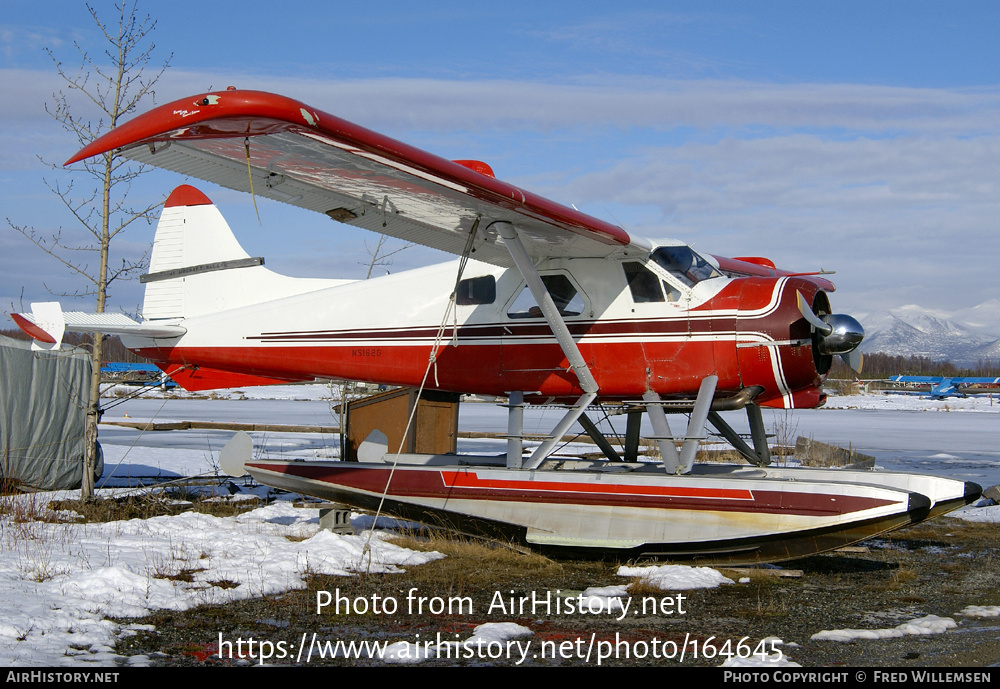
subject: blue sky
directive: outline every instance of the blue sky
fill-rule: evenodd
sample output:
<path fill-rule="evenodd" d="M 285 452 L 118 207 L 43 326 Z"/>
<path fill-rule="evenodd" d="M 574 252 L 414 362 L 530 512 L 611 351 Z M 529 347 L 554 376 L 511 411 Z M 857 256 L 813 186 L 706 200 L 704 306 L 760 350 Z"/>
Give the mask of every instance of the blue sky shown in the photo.
<path fill-rule="evenodd" d="M 988 2 L 775 2 L 467 3 L 324 3 L 178 2 L 139 5 L 156 19 L 154 65 L 172 57 L 157 87 L 157 103 L 228 85 L 279 92 L 446 157 L 485 159 L 500 178 L 624 226 L 633 234 L 680 238 L 711 254 L 769 256 L 786 269 L 836 269 L 835 307 L 855 314 L 912 303 L 949 311 L 993 299 L 1000 244 L 1000 4 Z M 45 47 L 68 68 L 80 62 L 74 43 L 98 57 L 106 45 L 82 2 L 9 3 L 0 17 L 0 182 L 4 218 L 72 239 L 75 221 L 45 183 L 65 186 L 72 176 L 38 161 L 63 162 L 78 146 L 43 110 L 61 84 Z M 367 260 L 364 233 L 277 203 L 261 201 L 259 225 L 248 196 L 195 182 L 216 202 L 251 255 L 264 255 L 272 270 L 302 276 L 361 277 Z M 0 310 L 80 289 L 83 284 L 4 223 L 0 236 Z M 157 201 L 184 179 L 155 170 L 131 191 L 136 205 Z M 119 237 L 117 258 L 140 255 L 151 241 L 154 227 L 141 224 Z M 113 286 L 111 308 L 134 309 L 142 297 L 138 281 Z M 393 272 L 448 257 L 413 247 L 396 256 Z M 113 3 L 94 3 L 101 18 L 115 19 Z"/>

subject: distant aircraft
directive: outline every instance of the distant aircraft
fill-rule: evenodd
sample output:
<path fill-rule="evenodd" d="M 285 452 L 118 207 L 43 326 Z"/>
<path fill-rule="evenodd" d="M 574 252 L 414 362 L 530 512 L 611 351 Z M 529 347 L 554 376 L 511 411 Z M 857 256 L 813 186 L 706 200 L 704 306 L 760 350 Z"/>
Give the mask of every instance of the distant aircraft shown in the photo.
<path fill-rule="evenodd" d="M 904 375 L 899 375 L 888 378 L 889 382 L 911 385 L 918 385 L 925 389 L 916 390 L 896 389 L 888 392 L 899 394 L 925 395 L 935 399 L 941 399 L 954 396 L 963 397 L 970 395 L 1000 393 L 1000 378 L 978 377 L 909 376 Z"/>
<path fill-rule="evenodd" d="M 81 150 L 70 163 L 120 148 L 129 158 L 323 213 L 333 220 L 452 252 L 460 261 L 363 281 L 290 278 L 271 272 L 242 248 L 215 205 L 196 188 L 181 185 L 168 198 L 154 240 L 141 323 L 115 316 L 62 313 L 57 304 L 40 305 L 14 318 L 27 333 L 52 346 L 66 327 L 120 334 L 128 347 L 153 361 L 187 390 L 333 378 L 504 397 L 509 409 L 507 454 L 501 457 L 380 454 L 371 462 L 304 462 L 250 459 L 240 466 L 266 484 L 372 509 L 380 505 L 404 517 L 519 541 L 541 551 L 701 558 L 721 562 L 764 562 L 829 550 L 966 505 L 981 492 L 976 484 L 914 475 L 772 468 L 760 407 L 813 408 L 825 402 L 822 385 L 836 355 L 858 371 L 863 330 L 853 317 L 831 313 L 832 282 L 815 273 L 790 273 L 759 257 L 728 258 L 698 253 L 682 241 L 637 238 L 620 227 L 499 181 L 485 162 L 445 160 L 285 97 L 261 92 L 232 90 L 199 95 L 161 106 L 118 127 Z M 522 454 L 524 405 L 566 404 L 566 413 L 528 459 Z M 695 466 L 694 455 L 708 421 L 755 466 Z M 568 462 L 551 457 L 564 433 L 578 420 L 600 446 L 608 460 Z M 595 402 L 621 404 L 629 417 L 621 455 L 586 416 Z M 639 424 L 648 413 L 663 462 L 638 462 Z M 717 413 L 742 408 L 748 414 L 752 447 Z M 665 412 L 689 413 L 686 431 L 672 432 Z M 279 228 L 286 241 L 294 241 L 294 228 Z"/>

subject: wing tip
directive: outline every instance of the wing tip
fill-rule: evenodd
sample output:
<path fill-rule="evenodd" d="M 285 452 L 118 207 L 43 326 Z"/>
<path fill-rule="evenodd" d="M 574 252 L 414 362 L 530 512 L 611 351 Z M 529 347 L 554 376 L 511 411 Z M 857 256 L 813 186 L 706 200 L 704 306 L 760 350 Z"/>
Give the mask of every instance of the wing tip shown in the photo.
<path fill-rule="evenodd" d="M 495 179 L 497 178 L 491 166 L 483 161 L 475 160 L 454 160 L 451 161 L 485 176 Z"/>

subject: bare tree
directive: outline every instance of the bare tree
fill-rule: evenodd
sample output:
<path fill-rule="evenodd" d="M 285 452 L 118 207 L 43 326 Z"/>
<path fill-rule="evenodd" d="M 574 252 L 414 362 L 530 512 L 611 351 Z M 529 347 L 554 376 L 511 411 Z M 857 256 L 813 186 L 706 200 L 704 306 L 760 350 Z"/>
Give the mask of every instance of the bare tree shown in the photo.
<path fill-rule="evenodd" d="M 375 267 L 384 267 L 392 264 L 392 258 L 395 254 L 399 253 L 412 246 L 411 242 L 397 248 L 391 248 L 388 244 L 390 237 L 385 234 L 380 234 L 373 249 L 366 239 L 365 244 L 366 252 L 370 255 L 370 260 L 367 267 L 366 280 L 370 278 Z"/>
<path fill-rule="evenodd" d="M 156 69 L 148 71 L 154 48 L 151 38 L 156 22 L 138 13 L 137 3 L 120 0 L 115 7 L 117 13 L 112 21 L 105 23 L 92 6 L 87 8 L 105 40 L 104 54 L 97 60 L 76 42 L 81 64 L 74 70 L 67 69 L 51 51 L 47 51 L 66 87 L 53 95 L 54 103 L 45 109 L 63 128 L 75 134 L 81 147 L 118 125 L 122 118 L 135 111 L 146 96 L 153 97 L 153 87 L 169 63 L 170 56 Z M 87 190 L 79 195 L 72 180 L 67 184 L 46 182 L 82 228 L 92 236 L 81 243 L 65 240 L 61 231 L 49 234 L 7 220 L 9 225 L 78 276 L 87 286 L 74 295 L 95 296 L 97 313 L 105 312 L 109 285 L 138 271 L 145 265 L 146 257 L 135 260 L 122 259 L 120 267 L 109 262 L 112 240 L 140 218 L 149 221 L 160 203 L 139 209 L 128 206 L 126 199 L 132 183 L 144 169 L 111 152 L 82 162 L 73 169 L 75 179 L 87 179 Z M 87 409 L 86 444 L 81 495 L 84 499 L 93 497 L 97 447 L 97 426 L 100 416 L 100 376 L 103 335 L 94 332 L 91 350 L 92 372 L 90 396 Z M 84 113 L 96 113 L 96 120 Z"/>

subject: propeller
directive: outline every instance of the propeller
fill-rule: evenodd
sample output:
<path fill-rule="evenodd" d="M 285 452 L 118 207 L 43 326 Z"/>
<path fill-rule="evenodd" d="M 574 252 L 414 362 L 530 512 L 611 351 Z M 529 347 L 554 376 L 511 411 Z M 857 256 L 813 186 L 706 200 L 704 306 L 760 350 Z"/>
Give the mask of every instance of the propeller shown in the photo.
<path fill-rule="evenodd" d="M 824 355 L 840 355 L 847 365 L 857 373 L 860 373 L 863 365 L 863 355 L 856 350 L 864 338 L 864 330 L 860 323 L 852 317 L 844 314 L 825 314 L 818 317 L 801 293 L 797 291 L 797 306 L 802 315 L 814 327 L 817 350 Z"/>

